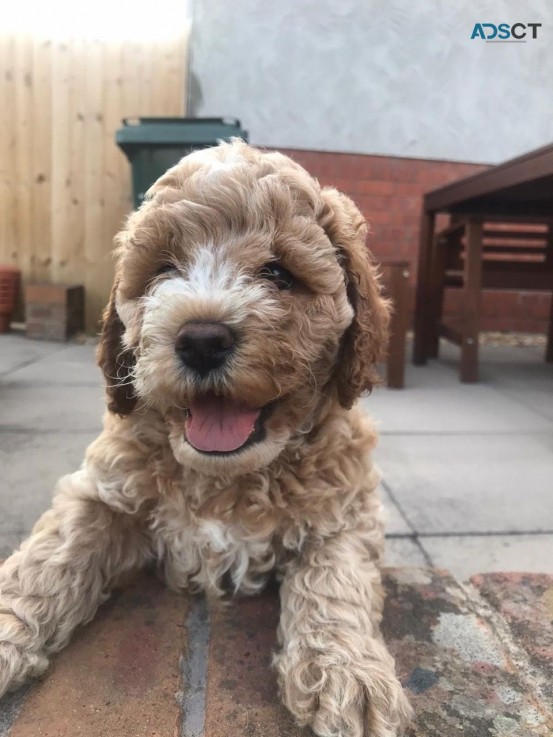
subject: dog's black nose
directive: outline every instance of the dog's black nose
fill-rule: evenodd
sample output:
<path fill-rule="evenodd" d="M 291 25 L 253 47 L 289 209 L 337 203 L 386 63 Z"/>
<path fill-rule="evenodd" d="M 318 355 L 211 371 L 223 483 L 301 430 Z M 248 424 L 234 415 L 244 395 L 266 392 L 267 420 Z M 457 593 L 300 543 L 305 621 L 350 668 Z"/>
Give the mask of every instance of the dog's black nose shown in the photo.
<path fill-rule="evenodd" d="M 188 323 L 183 326 L 177 336 L 175 349 L 182 362 L 202 376 L 222 365 L 234 348 L 234 336 L 228 327 L 221 323 Z"/>

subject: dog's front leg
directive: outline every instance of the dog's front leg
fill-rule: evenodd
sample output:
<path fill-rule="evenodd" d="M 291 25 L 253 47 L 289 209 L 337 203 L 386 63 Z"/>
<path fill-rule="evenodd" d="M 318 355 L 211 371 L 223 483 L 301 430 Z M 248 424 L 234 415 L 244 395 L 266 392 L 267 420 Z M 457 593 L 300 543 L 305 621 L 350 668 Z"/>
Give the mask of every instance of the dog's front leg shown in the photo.
<path fill-rule="evenodd" d="M 287 568 L 281 589 L 282 610 L 279 631 L 279 639 L 282 649 L 275 659 L 283 701 L 301 725 L 310 725 L 319 737 L 390 737 L 400 734 L 411 717 L 411 708 L 395 675 L 393 659 L 387 650 L 379 631 L 382 596 L 379 571 L 363 541 L 363 535 L 352 531 L 313 544 Z"/>
<path fill-rule="evenodd" d="M 91 619 L 98 606 L 107 598 L 110 588 L 119 576 L 143 563 L 148 555 L 148 544 L 132 517 L 114 511 L 100 500 L 94 482 L 85 469 L 61 479 L 52 508 L 43 515 L 35 526 L 31 536 L 0 568 L 0 696 L 6 691 L 16 688 L 29 678 L 44 671 L 48 663 L 48 655 L 62 648 L 68 641 L 76 626 Z"/>

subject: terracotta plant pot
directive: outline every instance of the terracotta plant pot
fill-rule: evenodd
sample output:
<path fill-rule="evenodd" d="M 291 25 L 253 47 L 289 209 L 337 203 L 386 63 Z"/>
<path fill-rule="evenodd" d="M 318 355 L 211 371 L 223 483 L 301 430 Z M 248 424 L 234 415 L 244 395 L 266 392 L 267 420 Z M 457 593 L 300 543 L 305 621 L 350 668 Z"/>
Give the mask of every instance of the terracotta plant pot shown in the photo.
<path fill-rule="evenodd" d="M 4 333 L 8 331 L 13 313 L 15 309 L 20 281 L 20 271 L 16 268 L 12 266 L 0 264 L 0 333 Z"/>

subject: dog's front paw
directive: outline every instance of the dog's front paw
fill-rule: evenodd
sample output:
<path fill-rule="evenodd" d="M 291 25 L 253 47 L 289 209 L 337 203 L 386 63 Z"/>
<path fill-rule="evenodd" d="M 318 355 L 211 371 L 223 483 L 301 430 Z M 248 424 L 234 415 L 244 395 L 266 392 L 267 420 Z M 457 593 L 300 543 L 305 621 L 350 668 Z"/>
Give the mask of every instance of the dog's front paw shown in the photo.
<path fill-rule="evenodd" d="M 15 646 L 9 643 L 0 643 L 0 698 L 8 691 L 17 689 L 30 679 L 39 676 L 45 671 L 48 666 L 48 658 L 41 653 L 22 652 Z"/>
<path fill-rule="evenodd" d="M 30 639 L 29 634 L 22 622 L 11 612 L 0 612 L 0 697 L 9 690 L 14 690 L 23 685 L 26 681 L 43 673 L 48 665 L 48 659 L 42 652 L 33 650 L 26 641 Z"/>
<path fill-rule="evenodd" d="M 402 734 L 413 717 L 412 709 L 389 662 L 351 660 L 338 665 L 324 653 L 299 652 L 278 655 L 275 662 L 277 668 L 282 699 L 301 726 L 310 726 L 319 737 L 396 737 Z"/>

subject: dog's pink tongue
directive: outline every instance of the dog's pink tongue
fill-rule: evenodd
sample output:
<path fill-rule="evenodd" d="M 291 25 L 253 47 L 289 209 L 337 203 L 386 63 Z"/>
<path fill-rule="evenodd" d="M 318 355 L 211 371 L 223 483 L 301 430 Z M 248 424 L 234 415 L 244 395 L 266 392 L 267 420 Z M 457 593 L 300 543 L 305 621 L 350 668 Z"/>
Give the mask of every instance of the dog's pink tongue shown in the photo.
<path fill-rule="evenodd" d="M 260 410 L 247 408 L 230 402 L 222 398 L 213 395 L 209 395 L 192 401 L 189 407 L 189 416 L 186 421 L 186 434 L 188 442 L 198 450 L 206 452 L 229 452 L 239 449 L 247 441 L 254 429 L 255 423 L 260 414 Z"/>

